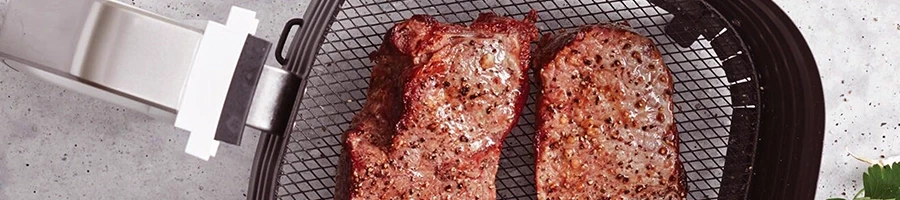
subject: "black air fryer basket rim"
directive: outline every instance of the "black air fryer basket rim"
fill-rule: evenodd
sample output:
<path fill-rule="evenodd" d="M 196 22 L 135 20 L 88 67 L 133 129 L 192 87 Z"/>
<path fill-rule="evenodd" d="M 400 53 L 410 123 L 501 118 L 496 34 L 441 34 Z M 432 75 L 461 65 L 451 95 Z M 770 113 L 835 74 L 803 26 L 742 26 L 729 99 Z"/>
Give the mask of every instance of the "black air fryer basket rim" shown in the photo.
<path fill-rule="evenodd" d="M 689 2 L 698 1 L 713 7 L 726 20 L 728 28 L 738 34 L 754 66 L 758 84 L 762 90 L 758 95 L 758 109 L 754 112 L 734 114 L 733 118 L 744 118 L 759 121 L 742 128 L 759 135 L 755 138 L 729 138 L 733 140 L 755 139 L 759 145 L 751 145 L 745 149 L 755 153 L 755 160 L 744 169 L 753 171 L 752 177 L 723 177 L 723 187 L 729 178 L 752 180 L 748 188 L 736 188 L 748 194 L 745 198 L 758 199 L 813 198 L 815 190 L 821 156 L 822 137 L 824 133 L 824 104 L 821 85 L 814 59 L 803 37 L 788 17 L 773 2 L 757 0 L 745 1 L 655 0 L 649 1 L 657 4 L 669 2 Z M 303 77 L 304 88 L 313 62 L 336 15 L 342 8 L 343 0 L 315 0 L 310 3 L 304 18 L 307 23 L 298 30 L 290 47 L 285 68 Z M 247 195 L 248 199 L 275 199 L 282 168 L 282 162 L 292 129 L 280 134 L 261 134 L 251 173 L 250 183 Z M 301 89 L 294 107 L 300 107 L 305 89 Z M 294 123 L 296 115 L 292 115 L 290 121 Z"/>
<path fill-rule="evenodd" d="M 761 96 L 762 106 L 755 160 L 753 167 L 753 176 L 749 192 L 748 199 L 814 199 L 821 159 L 825 122 L 825 111 L 822 85 L 814 57 L 800 31 L 787 15 L 773 1 L 753 0 L 751 1 L 710 1 L 709 4 L 720 10 L 722 15 L 733 22 L 735 28 L 750 49 L 760 78 Z"/>
<path fill-rule="evenodd" d="M 310 2 L 303 18 L 305 22 L 297 31 L 291 43 L 286 59 L 287 63 L 282 67 L 301 77 L 301 86 L 293 106 L 295 110 L 302 102 L 306 87 L 308 75 L 319 47 L 324 40 L 324 36 L 344 0 L 314 0 Z M 282 158 L 285 152 L 285 147 L 289 141 L 293 126 L 282 133 L 261 133 L 259 141 L 251 170 L 250 180 L 247 195 L 247 199 L 258 199 L 262 200 L 275 199 L 277 185 L 281 170 Z M 291 114 L 289 122 L 295 122 L 296 114 Z M 275 52 L 279 55 L 283 52 Z"/>

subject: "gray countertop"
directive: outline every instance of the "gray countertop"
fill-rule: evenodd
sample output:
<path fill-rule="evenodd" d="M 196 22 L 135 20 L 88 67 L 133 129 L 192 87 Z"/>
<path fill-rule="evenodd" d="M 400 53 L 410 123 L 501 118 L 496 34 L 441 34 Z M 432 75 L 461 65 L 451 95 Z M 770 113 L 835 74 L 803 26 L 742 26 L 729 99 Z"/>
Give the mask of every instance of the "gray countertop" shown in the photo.
<path fill-rule="evenodd" d="M 173 126 L 116 106 L 39 81 L 0 64 L 0 199 L 241 199 L 246 192 L 250 167 L 255 150 L 258 133 L 247 133 L 242 147 L 223 146 L 216 157 L 205 163 L 182 152 L 189 134 L 176 130 Z M 860 156 L 871 158 L 900 156 L 900 146 L 894 142 L 900 140 L 900 104 L 897 104 L 900 80 L 894 76 L 900 73 L 898 58 L 900 37 L 900 2 L 888 0 L 853 1 L 797 0 L 775 0 L 794 20 L 806 38 L 815 55 L 825 90 L 827 125 L 816 199 L 852 196 L 861 186 L 861 174 L 868 166 L 848 156 L 845 148 Z M 235 5 L 259 12 L 260 26 L 258 35 L 271 41 L 276 41 L 284 22 L 291 18 L 303 16 L 308 1 L 271 0 L 267 1 L 239 0 L 207 1 L 168 0 L 131 0 L 123 2 L 178 20 L 188 21 L 209 19 L 224 22 L 229 6 Z M 1 11 L 10 0 L 0 0 Z"/>
<path fill-rule="evenodd" d="M 862 157 L 878 159 L 882 156 L 891 157 L 900 155 L 900 111 L 900 104 L 896 103 L 900 98 L 900 79 L 894 76 L 900 73 L 900 63 L 897 55 L 900 51 L 900 16 L 896 15 L 900 7 L 900 2 L 891 0 L 849 1 L 837 1 L 815 0 L 808 1 L 792 0 L 775 0 L 794 21 L 800 29 L 810 46 L 816 59 L 823 84 L 826 107 L 826 130 L 816 199 L 823 199 L 833 197 L 852 197 L 862 186 L 862 174 L 869 166 L 848 156 L 847 149 Z"/>

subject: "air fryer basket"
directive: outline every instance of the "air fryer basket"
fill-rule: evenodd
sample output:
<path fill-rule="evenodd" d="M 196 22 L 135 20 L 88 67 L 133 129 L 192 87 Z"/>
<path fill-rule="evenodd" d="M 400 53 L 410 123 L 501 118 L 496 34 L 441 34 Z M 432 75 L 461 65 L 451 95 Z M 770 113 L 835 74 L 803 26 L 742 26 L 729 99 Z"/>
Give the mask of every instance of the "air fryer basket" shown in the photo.
<path fill-rule="evenodd" d="M 306 25 L 301 27 L 288 52 L 286 68 L 305 77 L 305 89 L 298 99 L 290 130 L 283 134 L 264 134 L 261 138 L 252 174 L 248 199 L 329 199 L 333 197 L 334 177 L 341 148 L 341 137 L 354 115 L 364 104 L 372 64 L 367 57 L 382 43 L 383 35 L 395 24 L 415 14 L 429 14 L 447 23 L 469 23 L 483 11 L 520 18 L 533 9 L 539 13 L 538 27 L 544 33 L 555 32 L 587 24 L 626 21 L 639 33 L 652 39 L 657 45 L 675 80 L 676 121 L 680 139 L 680 156 L 686 173 L 689 199 L 812 198 L 818 173 L 824 120 L 824 107 L 818 73 L 808 48 L 791 21 L 771 2 L 755 1 L 647 0 L 626 0 L 599 2 L 580 0 L 528 1 L 502 0 L 480 1 L 454 0 L 436 1 L 325 0 L 312 2 L 305 17 Z M 532 92 L 517 126 L 505 140 L 497 178 L 497 192 L 500 199 L 535 199 L 533 144 L 535 115 L 534 100 L 537 91 L 532 83 Z"/>

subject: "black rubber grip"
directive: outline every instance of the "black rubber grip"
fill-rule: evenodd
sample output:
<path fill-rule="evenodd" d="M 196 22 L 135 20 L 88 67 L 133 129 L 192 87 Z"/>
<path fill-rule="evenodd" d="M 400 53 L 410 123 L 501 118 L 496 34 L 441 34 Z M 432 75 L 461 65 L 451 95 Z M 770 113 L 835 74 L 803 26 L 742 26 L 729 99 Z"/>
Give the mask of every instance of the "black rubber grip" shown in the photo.
<path fill-rule="evenodd" d="M 226 143 L 236 145 L 240 145 L 243 132 L 255 91 L 269 52 L 271 48 L 271 43 L 262 39 L 248 35 L 236 66 L 226 97 L 217 127 L 214 139 Z"/>

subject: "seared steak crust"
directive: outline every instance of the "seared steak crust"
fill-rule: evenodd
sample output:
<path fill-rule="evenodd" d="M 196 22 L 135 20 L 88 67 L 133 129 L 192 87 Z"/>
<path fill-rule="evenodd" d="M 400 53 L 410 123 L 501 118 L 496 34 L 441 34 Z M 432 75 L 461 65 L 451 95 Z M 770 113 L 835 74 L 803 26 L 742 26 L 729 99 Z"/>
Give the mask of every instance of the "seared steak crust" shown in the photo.
<path fill-rule="evenodd" d="M 536 185 L 539 199 L 683 199 L 685 195 L 684 179 L 679 155 L 677 134 L 673 114 L 672 90 L 673 86 L 671 75 L 652 41 L 632 31 L 624 25 L 612 24 L 604 24 L 583 27 L 574 32 L 543 38 L 536 53 L 535 64 L 542 91 L 538 105 L 539 115 L 536 140 Z"/>
<path fill-rule="evenodd" d="M 527 93 L 527 67 L 530 60 L 529 44 L 538 37 L 534 22 L 536 15 L 532 13 L 521 21 L 484 12 L 471 26 L 442 24 L 430 16 L 418 15 L 398 24 L 389 31 L 382 46 L 369 56 L 374 63 L 366 104 L 352 121 L 350 130 L 343 134 L 343 149 L 336 182 L 336 199 L 496 199 L 495 180 L 502 142 L 516 122 Z"/>

